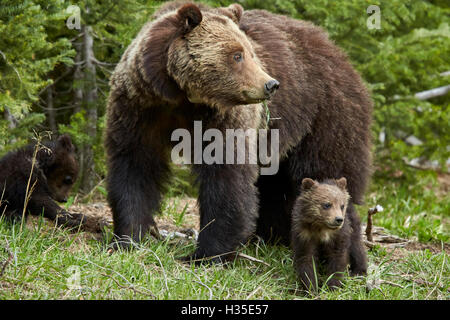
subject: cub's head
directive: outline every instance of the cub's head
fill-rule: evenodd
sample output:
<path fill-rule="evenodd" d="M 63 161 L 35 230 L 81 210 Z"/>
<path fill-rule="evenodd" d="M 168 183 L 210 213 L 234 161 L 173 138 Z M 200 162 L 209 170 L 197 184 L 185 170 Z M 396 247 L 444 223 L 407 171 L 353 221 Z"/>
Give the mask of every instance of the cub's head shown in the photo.
<path fill-rule="evenodd" d="M 279 83 L 264 71 L 251 43 L 243 31 L 238 28 L 239 21 L 243 13 L 243 8 L 237 4 L 233 4 L 226 8 L 210 9 L 202 6 L 202 11 L 196 4 L 188 3 L 170 11 L 163 11 L 152 24 L 147 34 L 148 38 L 143 58 L 143 64 L 146 71 L 146 78 L 150 80 L 156 93 L 169 100 L 175 100 L 180 93 L 186 95 L 191 102 L 205 104 L 221 108 L 257 103 L 267 99 L 277 90 Z M 159 53 L 165 58 L 157 58 Z M 161 62 L 166 64 L 162 66 L 157 65 Z M 163 80 L 159 85 L 155 82 Z"/>
<path fill-rule="evenodd" d="M 44 172 L 47 179 L 47 183 L 53 199 L 59 202 L 66 202 L 70 191 L 78 175 L 78 164 L 75 157 L 75 150 L 70 137 L 66 135 L 63 135 L 58 138 L 56 142 L 52 142 L 46 146 L 49 148 L 50 158 L 46 162 Z"/>
<path fill-rule="evenodd" d="M 348 202 L 350 196 L 346 190 L 347 181 L 345 177 L 335 180 L 326 180 L 323 184 L 309 178 L 302 179 L 302 182 L 300 200 L 303 208 L 301 215 L 302 215 L 302 221 L 313 225 L 318 229 L 339 229 L 343 226 Z"/>

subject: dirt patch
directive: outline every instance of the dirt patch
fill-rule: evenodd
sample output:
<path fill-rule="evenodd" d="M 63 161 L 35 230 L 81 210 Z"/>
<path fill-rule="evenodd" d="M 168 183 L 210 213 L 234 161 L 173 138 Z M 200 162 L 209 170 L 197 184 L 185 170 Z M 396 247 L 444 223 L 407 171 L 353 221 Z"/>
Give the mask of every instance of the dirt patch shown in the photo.
<path fill-rule="evenodd" d="M 450 243 L 422 243 L 415 241 L 402 238 L 391 234 L 383 227 L 373 226 L 372 234 L 373 240 L 372 242 L 367 241 L 367 237 L 365 233 L 366 226 L 362 224 L 362 237 L 365 244 L 368 249 L 378 246 L 385 248 L 390 255 L 392 260 L 400 260 L 412 253 L 421 251 L 428 250 L 434 254 L 444 251 L 448 254 L 450 254 Z"/>
<path fill-rule="evenodd" d="M 436 194 L 439 198 L 448 197 L 448 196 L 450 192 L 450 173 L 438 173 L 437 178 L 439 185 Z"/>
<path fill-rule="evenodd" d="M 182 225 L 173 217 L 169 215 L 156 215 L 155 220 L 160 231 L 175 232 L 180 232 L 187 229 L 199 230 L 199 210 L 197 204 L 197 200 L 194 198 L 184 197 L 186 198 L 172 198 L 165 202 L 164 207 L 161 209 L 164 211 L 169 208 L 173 211 L 183 213 Z M 85 222 L 82 230 L 91 233 L 97 238 L 101 238 L 101 235 L 105 228 L 112 227 L 113 223 L 112 211 L 106 202 L 94 202 L 96 203 L 83 204 L 79 203 L 71 205 L 68 209 L 69 212 L 81 213 L 85 215 Z"/>

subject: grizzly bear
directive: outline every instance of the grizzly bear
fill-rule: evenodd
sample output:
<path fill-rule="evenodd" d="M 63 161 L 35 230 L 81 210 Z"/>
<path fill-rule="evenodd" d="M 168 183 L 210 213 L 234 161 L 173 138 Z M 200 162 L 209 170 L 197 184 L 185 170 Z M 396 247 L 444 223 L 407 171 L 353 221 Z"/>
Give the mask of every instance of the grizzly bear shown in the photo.
<path fill-rule="evenodd" d="M 273 175 L 259 175 L 263 164 L 243 163 L 232 164 L 195 162 L 191 167 L 199 187 L 200 231 L 196 251 L 191 255 L 193 259 L 215 255 L 214 261 L 220 261 L 255 233 L 264 239 L 279 239 L 288 245 L 290 241 L 290 213 L 299 192 L 296 187 L 306 177 L 317 179 L 346 177 L 351 198 L 347 210 L 356 213 L 353 205 L 362 202 L 370 165 L 370 126 L 372 105 L 367 91 L 359 75 L 352 67 L 346 55 L 329 40 L 325 32 L 311 23 L 260 10 L 245 11 L 238 3 L 225 8 L 212 8 L 192 3 L 176 2 L 165 4 L 143 28 L 125 51 L 110 80 L 111 87 L 107 109 L 107 124 L 105 141 L 108 171 L 107 180 L 108 200 L 113 212 L 115 245 L 129 246 L 130 240 L 137 241 L 156 227 L 153 215 L 158 212 L 162 194 L 171 175 L 171 133 L 180 128 L 193 133 L 194 123 L 200 121 L 203 129 L 214 129 L 224 133 L 229 129 L 268 129 L 268 135 L 279 133 L 279 171 Z M 245 146 L 249 147 L 250 140 L 246 139 Z"/>
<path fill-rule="evenodd" d="M 27 218 L 28 214 L 37 215 L 43 214 L 43 216 L 51 220 L 56 220 L 57 224 L 69 227 L 77 227 L 83 222 L 83 214 L 68 213 L 55 202 L 66 202 L 69 193 L 78 175 L 78 164 L 75 158 L 75 150 L 70 137 L 66 135 L 62 135 L 55 141 L 48 142 L 41 145 L 32 144 L 6 154 L 0 161 L 0 216 L 4 216 L 10 222 L 20 221 L 22 217 Z"/>
<path fill-rule="evenodd" d="M 350 264 L 351 274 L 361 275 L 366 273 L 367 268 L 366 255 L 361 241 L 359 217 L 352 211 L 347 212 L 347 208 L 350 197 L 346 189 L 347 182 L 345 177 L 337 180 L 328 179 L 320 183 L 309 178 L 303 179 L 300 194 L 294 205 L 292 216 L 292 246 L 294 253 L 294 265 L 301 282 L 305 289 L 317 290 L 317 275 L 321 262 L 325 262 L 326 273 L 329 278 L 326 284 L 332 289 L 340 286 L 342 273 L 346 271 L 347 265 Z"/>

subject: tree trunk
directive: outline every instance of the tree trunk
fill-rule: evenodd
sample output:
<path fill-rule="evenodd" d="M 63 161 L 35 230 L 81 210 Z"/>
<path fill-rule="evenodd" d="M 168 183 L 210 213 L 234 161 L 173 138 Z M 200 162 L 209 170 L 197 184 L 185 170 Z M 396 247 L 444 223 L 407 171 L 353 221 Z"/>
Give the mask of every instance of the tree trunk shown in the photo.
<path fill-rule="evenodd" d="M 50 85 L 47 89 L 47 116 L 48 122 L 50 129 L 52 132 L 52 134 L 55 134 L 57 130 L 56 123 L 56 113 L 54 108 L 53 97 L 53 85 Z"/>
<path fill-rule="evenodd" d="M 83 107 L 86 112 L 86 134 L 90 137 L 92 143 L 82 146 L 82 156 L 80 160 L 82 169 L 80 178 L 81 180 L 80 189 L 87 194 L 95 185 L 95 171 L 94 154 L 92 146 L 96 139 L 97 133 L 97 96 L 96 69 L 94 62 L 95 56 L 94 58 L 92 27 L 90 26 L 83 26 L 83 37 L 82 56 L 84 61 L 83 76 Z"/>
<path fill-rule="evenodd" d="M 74 98 L 73 96 L 74 113 L 80 113 L 83 100 L 83 90 L 82 85 L 84 76 L 83 73 L 82 64 L 83 58 L 82 43 L 74 42 L 74 47 L 77 53 L 74 59 L 75 63 L 75 67 L 73 83 L 75 87 L 74 88 Z"/>

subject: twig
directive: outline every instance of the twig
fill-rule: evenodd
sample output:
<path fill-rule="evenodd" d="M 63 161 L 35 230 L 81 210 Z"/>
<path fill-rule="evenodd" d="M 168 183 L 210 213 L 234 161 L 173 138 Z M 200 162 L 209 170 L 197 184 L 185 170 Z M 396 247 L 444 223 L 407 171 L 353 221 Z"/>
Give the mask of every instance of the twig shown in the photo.
<path fill-rule="evenodd" d="M 96 58 L 94 57 L 93 56 L 92 60 L 95 64 L 107 66 L 115 66 L 118 64 L 116 63 L 112 63 L 100 61 Z"/>
<path fill-rule="evenodd" d="M 159 263 L 163 272 L 165 288 L 166 288 L 167 292 L 169 292 L 167 276 L 163 265 L 160 259 L 156 253 L 153 250 L 139 246 L 137 246 L 140 250 L 149 251 L 155 256 Z"/>
<path fill-rule="evenodd" d="M 242 253 L 238 253 L 237 256 L 237 257 L 241 258 L 254 262 L 260 263 L 265 265 L 269 267 L 270 267 L 270 264 L 269 264 L 264 261 Z"/>
<path fill-rule="evenodd" d="M 246 300 L 248 300 L 257 292 L 261 289 L 261 286 L 259 286 L 254 290 L 247 296 Z"/>
<path fill-rule="evenodd" d="M 9 246 L 9 243 L 6 237 L 5 238 L 6 244 L 5 249 L 8 253 L 8 258 L 3 262 L 2 267 L 0 271 L 0 277 L 2 277 L 6 269 L 6 268 L 10 262 L 11 262 L 14 257 L 14 256 Z"/>
<path fill-rule="evenodd" d="M 393 286 L 398 287 L 402 289 L 404 289 L 404 286 L 401 285 L 387 280 L 380 279 L 380 284 L 387 284 Z"/>
<path fill-rule="evenodd" d="M 143 294 L 143 295 L 147 295 L 147 294 L 141 291 L 134 287 L 134 285 L 126 286 L 123 285 L 112 276 L 108 274 L 104 273 L 100 273 L 100 274 L 109 278 L 113 280 L 120 288 L 132 290 L 136 293 Z"/>
<path fill-rule="evenodd" d="M 187 270 L 188 271 L 199 280 L 197 281 L 193 281 L 199 284 L 208 289 L 209 293 L 209 300 L 212 300 L 213 296 L 213 294 L 212 289 L 201 281 L 201 280 L 193 271 L 186 267 L 184 267 L 186 271 Z"/>
<path fill-rule="evenodd" d="M 378 212 L 379 212 L 383 211 L 383 207 L 379 206 L 381 205 L 377 205 L 373 208 L 370 208 L 368 211 L 368 216 L 366 229 L 365 231 L 367 239 L 369 242 L 373 242 L 372 231 L 373 222 L 372 220 L 372 216 Z"/>
<path fill-rule="evenodd" d="M 35 186 L 37 182 L 37 176 L 34 182 L 31 186 L 31 189 L 30 186 L 31 181 L 33 174 L 34 169 L 36 162 L 37 154 L 40 148 L 40 142 L 41 138 L 42 137 L 38 136 L 36 145 L 34 149 L 33 154 L 30 173 L 28 178 L 27 187 L 26 185 L 24 204 L 23 208 L 22 217 L 20 228 L 21 233 L 22 232 L 24 220 L 25 220 L 25 215 L 28 203 L 30 199 Z"/>
<path fill-rule="evenodd" d="M 367 240 L 365 240 L 363 241 L 366 246 L 371 249 L 375 247 L 376 245 L 375 243 Z"/>

